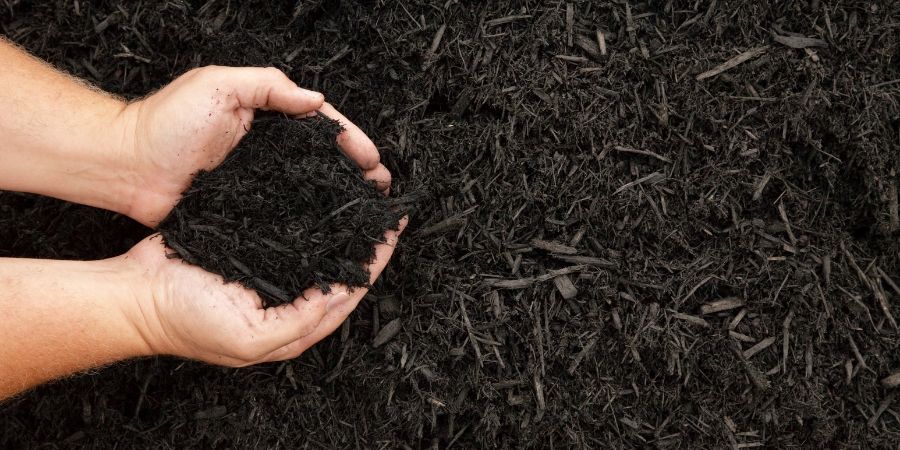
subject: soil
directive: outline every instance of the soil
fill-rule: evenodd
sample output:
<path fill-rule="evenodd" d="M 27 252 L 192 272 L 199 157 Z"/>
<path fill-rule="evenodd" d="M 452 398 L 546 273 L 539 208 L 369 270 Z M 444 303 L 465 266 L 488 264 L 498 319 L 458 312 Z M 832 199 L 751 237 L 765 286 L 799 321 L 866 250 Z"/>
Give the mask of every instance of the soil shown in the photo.
<path fill-rule="evenodd" d="M 337 122 L 320 115 L 309 119 L 295 120 L 271 116 L 255 121 L 249 133 L 219 167 L 212 171 L 201 171 L 178 204 L 159 227 L 165 242 L 181 259 L 223 276 L 226 281 L 236 281 L 258 292 L 266 306 L 282 304 L 301 296 L 306 287 L 316 286 L 328 292 L 330 283 L 342 283 L 351 288 L 369 286 L 369 273 L 363 266 L 374 258 L 374 248 L 388 229 L 396 229 L 402 213 L 391 211 L 387 199 L 376 191 L 372 184 L 363 179 L 358 169 L 337 149 L 336 138 L 343 127 Z"/>
<path fill-rule="evenodd" d="M 0 447 L 179 447 L 448 448 L 452 447 L 893 448 L 900 446 L 900 403 L 890 375 L 899 371 L 900 258 L 897 180 L 900 134 L 899 3 L 806 0 L 786 2 L 495 1 L 173 2 L 8 2 L 0 11 L 1 32 L 51 63 L 130 99 L 150 93 L 189 68 L 209 63 L 274 65 L 305 87 L 320 90 L 376 142 L 395 180 L 393 193 L 412 218 L 391 263 L 368 297 L 340 330 L 295 361 L 235 370 L 164 358 L 132 361 L 44 386 L 0 406 Z M 0 193 L 0 255 L 97 259 L 122 252 L 148 231 L 109 213 L 18 194 Z"/>

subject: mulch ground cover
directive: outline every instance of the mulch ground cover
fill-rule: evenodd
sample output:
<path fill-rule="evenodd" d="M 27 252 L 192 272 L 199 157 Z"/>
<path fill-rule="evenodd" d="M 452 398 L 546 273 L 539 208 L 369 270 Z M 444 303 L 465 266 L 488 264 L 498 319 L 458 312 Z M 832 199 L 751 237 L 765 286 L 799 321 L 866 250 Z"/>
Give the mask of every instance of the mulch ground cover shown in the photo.
<path fill-rule="evenodd" d="M 606 447 L 715 448 L 897 448 L 900 444 L 900 402 L 896 401 L 900 367 L 900 259 L 897 172 L 900 167 L 900 5 L 896 2 L 806 1 L 411 1 L 187 2 L 52 1 L 36 3 L 12 0 L 0 6 L 0 32 L 59 67 L 130 99 L 148 94 L 191 67 L 208 64 L 277 66 L 303 86 L 320 90 L 377 143 L 394 178 L 391 203 L 409 210 L 411 221 L 394 258 L 372 292 L 340 330 L 295 361 L 236 370 L 165 358 L 128 362 L 51 384 L 0 405 L 0 446 L 339 448 Z M 117 255 L 151 231 L 110 213 L 22 194 L 0 193 L 0 255 L 84 259 Z"/>

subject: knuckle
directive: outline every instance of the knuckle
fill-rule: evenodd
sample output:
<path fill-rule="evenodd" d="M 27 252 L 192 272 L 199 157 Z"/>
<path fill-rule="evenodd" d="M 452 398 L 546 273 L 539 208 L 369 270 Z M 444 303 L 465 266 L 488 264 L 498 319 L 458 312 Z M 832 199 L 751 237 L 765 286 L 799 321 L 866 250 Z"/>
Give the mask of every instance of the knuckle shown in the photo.
<path fill-rule="evenodd" d="M 375 171 L 376 175 L 381 175 L 380 173 L 379 166 L 381 162 L 381 157 L 376 148 L 373 144 L 371 147 L 368 147 L 361 158 L 360 165 L 364 170 L 369 171 Z"/>
<path fill-rule="evenodd" d="M 219 72 L 220 67 L 216 66 L 203 66 L 191 70 L 187 73 L 193 78 L 201 80 L 208 80 L 214 76 Z"/>
<path fill-rule="evenodd" d="M 392 180 L 392 175 L 383 165 L 379 164 L 376 168 L 371 170 L 367 171 L 365 175 L 365 179 L 376 182 L 384 184 L 390 184 Z"/>
<path fill-rule="evenodd" d="M 283 71 L 275 67 L 270 66 L 263 69 L 267 75 L 277 80 L 287 78 Z"/>
<path fill-rule="evenodd" d="M 381 157 L 374 143 L 370 143 L 356 142 L 356 148 L 352 151 L 356 154 L 354 159 L 356 160 L 359 167 L 366 173 L 376 174 L 380 173 Z"/>
<path fill-rule="evenodd" d="M 182 73 L 181 78 L 190 79 L 198 77 L 202 72 L 205 67 L 196 67 L 189 70 L 183 74 Z"/>
<path fill-rule="evenodd" d="M 218 66 L 210 65 L 206 65 L 208 66 L 204 66 L 193 69 L 192 72 L 193 72 L 199 75 L 208 75 L 212 73 L 217 71 L 219 67 Z"/>
<path fill-rule="evenodd" d="M 390 171 L 382 164 L 379 167 L 381 168 L 383 176 L 383 179 L 389 183 L 392 179 L 392 175 Z"/>

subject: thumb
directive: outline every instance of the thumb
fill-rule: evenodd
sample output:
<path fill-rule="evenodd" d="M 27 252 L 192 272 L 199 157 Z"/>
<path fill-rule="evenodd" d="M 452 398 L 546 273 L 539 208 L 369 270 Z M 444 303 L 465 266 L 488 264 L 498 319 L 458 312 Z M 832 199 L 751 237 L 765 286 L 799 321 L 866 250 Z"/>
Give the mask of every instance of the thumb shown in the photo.
<path fill-rule="evenodd" d="M 302 295 L 290 303 L 269 308 L 261 311 L 264 319 L 262 329 L 264 333 L 260 342 L 266 347 L 268 351 L 272 351 L 289 343 L 297 340 L 314 332 L 329 311 L 347 302 L 351 297 L 345 289 L 335 290 L 329 294 L 325 294 L 317 289 L 309 289 Z"/>
<path fill-rule="evenodd" d="M 230 86 L 235 94 L 239 105 L 244 108 L 262 109 L 278 111 L 290 115 L 300 115 L 307 114 L 320 108 L 324 102 L 324 95 L 318 92 L 300 88 L 279 69 L 272 67 L 265 68 L 247 67 L 221 67 L 216 69 L 222 72 L 216 76 L 221 77 L 222 81 Z"/>

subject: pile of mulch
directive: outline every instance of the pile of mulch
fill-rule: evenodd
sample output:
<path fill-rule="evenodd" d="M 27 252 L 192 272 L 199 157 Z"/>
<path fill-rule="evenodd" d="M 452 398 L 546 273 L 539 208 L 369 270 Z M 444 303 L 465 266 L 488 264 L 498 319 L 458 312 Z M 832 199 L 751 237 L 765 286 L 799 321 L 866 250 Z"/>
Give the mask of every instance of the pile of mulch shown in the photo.
<path fill-rule="evenodd" d="M 329 292 L 331 283 L 341 283 L 351 288 L 369 286 L 370 273 L 363 267 L 374 259 L 374 246 L 382 241 L 385 230 L 397 228 L 402 212 L 392 211 L 388 202 L 346 157 L 340 154 L 336 138 L 343 129 L 337 121 L 318 115 L 304 120 L 270 117 L 256 121 L 251 130 L 218 168 L 199 173 L 176 206 L 158 227 L 167 246 L 174 250 L 177 257 L 259 292 L 265 306 L 279 305 L 300 297 L 305 289 L 312 286 Z"/>
<path fill-rule="evenodd" d="M 897 64 L 899 5 L 828 2 L 453 2 L 231 2 L 18 2 L 0 11 L 0 31 L 45 59 L 108 90 L 130 97 L 145 95 L 191 67 L 208 63 L 274 65 L 304 86 L 319 90 L 374 139 L 394 177 L 393 201 L 410 211 L 411 222 L 383 278 L 340 330 L 297 360 L 236 371 L 162 357 L 135 361 L 48 385 L 0 406 L 0 446 L 186 447 L 620 447 L 743 448 L 747 447 L 896 448 L 900 443 L 900 407 L 888 376 L 900 370 L 900 259 L 897 175 L 900 159 L 900 68 Z M 107 213 L 17 194 L 0 193 L 0 255 L 93 258 L 124 252 L 145 230 Z"/>

